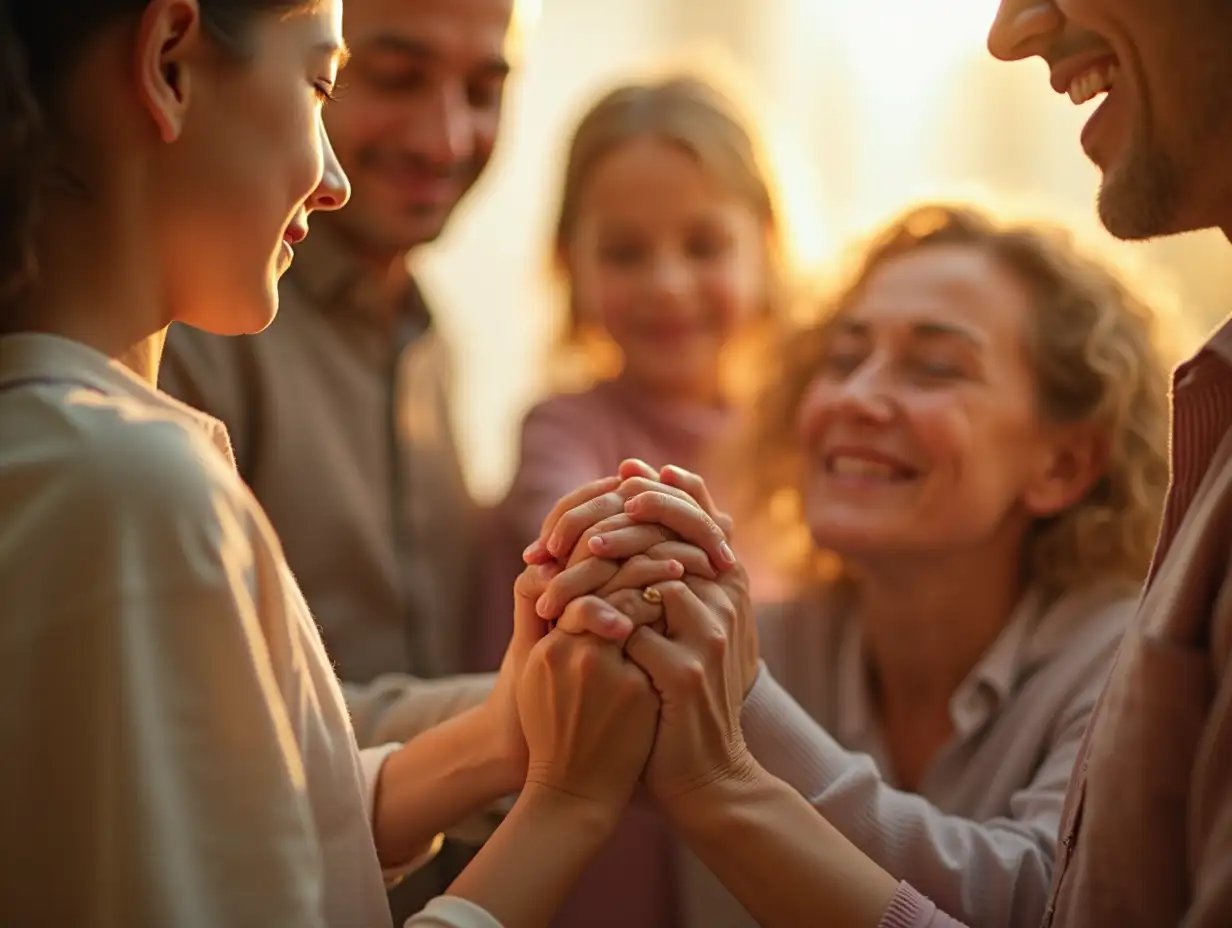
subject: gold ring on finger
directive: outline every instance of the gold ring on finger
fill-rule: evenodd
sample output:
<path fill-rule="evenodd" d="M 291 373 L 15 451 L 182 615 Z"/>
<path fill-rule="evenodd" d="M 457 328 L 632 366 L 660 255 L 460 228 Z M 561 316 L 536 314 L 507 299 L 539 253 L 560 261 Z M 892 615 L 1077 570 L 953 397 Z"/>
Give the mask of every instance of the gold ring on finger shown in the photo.
<path fill-rule="evenodd" d="M 660 590 L 655 587 L 651 586 L 643 589 L 641 595 L 643 600 L 648 604 L 657 605 L 661 604 L 663 600 L 663 596 Z"/>

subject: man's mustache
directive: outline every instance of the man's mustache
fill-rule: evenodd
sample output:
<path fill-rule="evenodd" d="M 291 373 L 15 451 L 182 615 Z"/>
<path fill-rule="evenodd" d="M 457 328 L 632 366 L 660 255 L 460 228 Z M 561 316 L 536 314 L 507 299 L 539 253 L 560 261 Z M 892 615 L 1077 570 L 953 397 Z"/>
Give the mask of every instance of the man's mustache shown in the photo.
<path fill-rule="evenodd" d="M 466 182 L 476 177 L 482 167 L 475 159 L 469 158 L 451 163 L 445 163 L 426 157 L 409 154 L 394 154 L 369 150 L 359 152 L 360 167 L 382 169 L 417 174 L 430 180 Z"/>

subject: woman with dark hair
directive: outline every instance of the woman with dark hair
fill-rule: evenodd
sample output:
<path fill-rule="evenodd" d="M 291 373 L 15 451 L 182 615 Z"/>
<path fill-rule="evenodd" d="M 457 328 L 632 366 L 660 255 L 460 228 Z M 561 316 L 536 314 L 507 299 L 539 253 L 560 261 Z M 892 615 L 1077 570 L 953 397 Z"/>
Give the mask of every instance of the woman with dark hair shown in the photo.
<path fill-rule="evenodd" d="M 410 921 L 418 927 L 545 923 L 588 857 L 610 834 L 647 760 L 659 706 L 647 679 L 603 639 L 628 633 L 626 619 L 595 622 L 596 636 L 547 636 L 533 608 L 553 569 L 533 569 L 518 582 L 516 630 L 490 700 L 405 745 L 358 752 L 339 688 L 318 634 L 266 518 L 236 473 L 224 428 L 155 389 L 165 330 L 176 321 L 221 334 L 258 332 L 276 312 L 276 285 L 314 210 L 341 207 L 349 190 L 322 128 L 321 113 L 344 57 L 339 0 L 0 0 L 0 706 L 0 815 L 8 854 L 0 871 L 0 918 L 6 925 L 125 926 L 378 926 L 390 923 L 381 870 L 393 876 L 430 852 L 442 827 L 521 787 L 515 809 L 451 892 Z M 685 565 L 666 558 L 635 563 L 604 583 L 637 587 L 682 574 Z"/>

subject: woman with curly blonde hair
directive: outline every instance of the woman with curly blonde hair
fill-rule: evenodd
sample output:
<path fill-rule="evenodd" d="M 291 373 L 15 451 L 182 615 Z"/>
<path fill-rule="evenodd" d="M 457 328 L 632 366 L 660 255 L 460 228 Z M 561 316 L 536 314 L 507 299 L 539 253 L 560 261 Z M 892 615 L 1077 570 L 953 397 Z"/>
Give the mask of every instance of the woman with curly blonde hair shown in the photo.
<path fill-rule="evenodd" d="M 804 593 L 761 614 L 762 655 L 774 677 L 826 731 L 800 741 L 815 758 L 816 778 L 794 784 L 833 825 L 897 879 L 908 881 L 949 913 L 977 926 L 1037 926 L 1047 900 L 1064 794 L 1084 729 L 1147 572 L 1168 479 L 1166 370 L 1153 335 L 1153 312 L 1104 267 L 1079 255 L 1063 233 L 1034 225 L 1003 225 L 974 210 L 931 204 L 902 215 L 873 241 L 850 284 L 836 296 L 820 323 L 788 339 L 735 460 L 745 477 L 743 538 L 778 538 L 802 580 Z M 751 923 L 744 911 L 694 860 L 685 875 L 687 922 L 712 928 Z M 770 703 L 761 680 L 745 706 L 744 727 L 756 757 L 760 707 Z"/>

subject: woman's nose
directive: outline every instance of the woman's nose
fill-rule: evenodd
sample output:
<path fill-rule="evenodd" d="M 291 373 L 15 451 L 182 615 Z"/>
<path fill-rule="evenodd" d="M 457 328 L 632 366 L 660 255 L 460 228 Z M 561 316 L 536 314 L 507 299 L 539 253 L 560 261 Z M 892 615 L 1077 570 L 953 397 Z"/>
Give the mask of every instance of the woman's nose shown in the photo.
<path fill-rule="evenodd" d="M 352 193 L 348 177 L 342 168 L 327 134 L 322 127 L 321 136 L 324 168 L 321 181 L 311 198 L 308 205 L 311 210 L 338 210 L 347 203 Z"/>
<path fill-rule="evenodd" d="M 806 393 L 800 407 L 800 430 L 806 441 L 814 440 L 823 425 L 840 418 L 850 419 L 866 425 L 884 424 L 893 418 L 895 406 L 892 387 L 885 370 L 870 365 L 853 372 L 841 380 L 818 378 Z"/>

